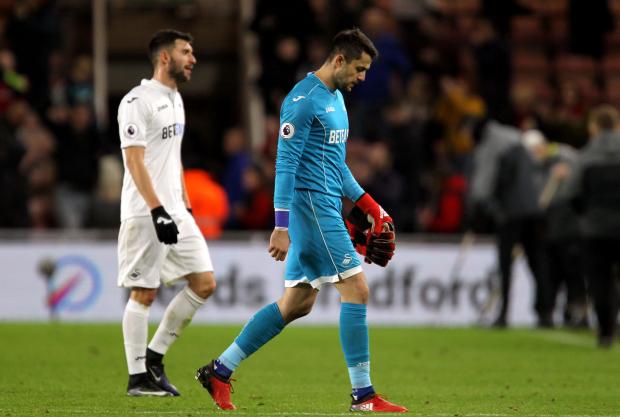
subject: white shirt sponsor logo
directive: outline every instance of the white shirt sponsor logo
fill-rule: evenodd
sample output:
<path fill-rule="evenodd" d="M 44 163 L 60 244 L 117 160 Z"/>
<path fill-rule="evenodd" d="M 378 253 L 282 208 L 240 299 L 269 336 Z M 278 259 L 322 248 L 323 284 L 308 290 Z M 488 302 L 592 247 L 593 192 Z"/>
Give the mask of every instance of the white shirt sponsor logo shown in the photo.
<path fill-rule="evenodd" d="M 294 98 L 291 100 L 294 102 L 296 102 L 300 100 L 305 98 L 305 96 L 298 96 Z"/>
<path fill-rule="evenodd" d="M 325 111 L 327 112 L 325 113 L 335 112 L 335 110 L 334 106 L 330 106 L 326 107 Z"/>
<path fill-rule="evenodd" d="M 329 144 L 333 144 L 344 143 L 347 141 L 349 129 L 338 129 L 336 130 L 330 130 L 330 132 L 328 142 Z"/>

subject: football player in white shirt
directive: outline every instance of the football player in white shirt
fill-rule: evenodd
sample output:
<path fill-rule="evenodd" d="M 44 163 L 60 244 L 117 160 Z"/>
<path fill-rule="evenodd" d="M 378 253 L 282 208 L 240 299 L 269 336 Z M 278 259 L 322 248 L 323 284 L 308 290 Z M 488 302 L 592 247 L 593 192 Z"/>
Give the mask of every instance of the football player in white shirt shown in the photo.
<path fill-rule="evenodd" d="M 118 109 L 119 133 L 125 169 L 121 202 L 121 223 L 118 242 L 118 286 L 132 288 L 124 313 L 122 324 L 125 350 L 129 374 L 127 396 L 179 396 L 179 392 L 168 380 L 161 360 L 170 346 L 179 336 L 196 311 L 213 292 L 216 286 L 210 257 L 206 243 L 191 214 L 191 207 L 185 187 L 180 153 L 185 121 L 183 102 L 177 89 L 178 85 L 189 80 L 196 61 L 191 43 L 193 38 L 188 34 L 172 30 L 161 30 L 154 35 L 149 44 L 149 50 L 154 69 L 153 79 L 144 80 L 123 98 Z M 176 295 L 167 307 L 160 325 L 147 347 L 149 309 L 155 298 L 161 282 L 166 284 L 182 278 L 187 281 L 187 286 Z"/>

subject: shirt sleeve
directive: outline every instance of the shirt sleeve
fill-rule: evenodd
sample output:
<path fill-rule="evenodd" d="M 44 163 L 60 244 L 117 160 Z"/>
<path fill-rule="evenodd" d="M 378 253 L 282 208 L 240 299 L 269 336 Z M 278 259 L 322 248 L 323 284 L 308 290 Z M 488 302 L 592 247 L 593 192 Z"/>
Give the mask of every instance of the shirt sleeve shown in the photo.
<path fill-rule="evenodd" d="M 147 126 L 151 118 L 149 107 L 144 98 L 130 93 L 123 98 L 118 110 L 118 119 L 120 142 L 121 148 L 136 146 L 146 147 L 147 141 Z"/>
<path fill-rule="evenodd" d="M 312 101 L 308 98 L 301 95 L 295 96 L 291 95 L 286 97 L 282 105 L 280 117 L 280 124 L 275 171 L 274 208 L 288 210 L 290 209 L 295 183 L 295 175 L 314 117 Z"/>
<path fill-rule="evenodd" d="M 571 172 L 566 180 L 564 185 L 558 192 L 558 199 L 569 202 L 578 213 L 583 212 L 583 174 L 584 168 L 582 159 L 578 158 L 571 168 Z"/>
<path fill-rule="evenodd" d="M 343 163 L 342 169 L 343 175 L 343 192 L 345 196 L 354 202 L 358 200 L 365 192 L 363 189 L 355 179 L 346 163 Z"/>

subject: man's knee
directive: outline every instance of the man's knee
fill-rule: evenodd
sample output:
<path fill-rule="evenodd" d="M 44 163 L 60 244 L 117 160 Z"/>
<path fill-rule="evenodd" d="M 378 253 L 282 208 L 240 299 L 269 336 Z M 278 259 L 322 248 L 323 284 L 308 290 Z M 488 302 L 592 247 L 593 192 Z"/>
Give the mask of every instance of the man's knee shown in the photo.
<path fill-rule="evenodd" d="M 369 299 L 369 288 L 364 277 L 363 273 L 360 273 L 343 281 L 343 282 L 336 284 L 336 287 L 340 293 L 342 302 L 346 302 L 360 304 L 367 304 Z"/>
<path fill-rule="evenodd" d="M 303 317 L 309 314 L 313 307 L 314 303 L 314 299 L 306 299 L 300 303 L 296 305 L 290 310 L 289 315 L 289 319 L 292 320 Z"/>
<path fill-rule="evenodd" d="M 358 299 L 361 304 L 367 304 L 369 299 L 369 288 L 366 282 L 362 281 L 355 284 L 355 293 Z"/>
<path fill-rule="evenodd" d="M 187 277 L 188 283 L 189 288 L 197 295 L 202 298 L 205 299 L 212 295 L 215 290 L 216 286 L 216 281 L 213 272 L 203 272 L 201 273 L 192 274 Z"/>
<path fill-rule="evenodd" d="M 307 287 L 287 288 L 284 295 L 282 297 L 277 303 L 283 318 L 286 323 L 289 323 L 310 313 L 315 302 L 316 298 L 316 291 L 314 290 L 308 285 Z"/>
<path fill-rule="evenodd" d="M 143 288 L 134 287 L 131 291 L 130 298 L 139 303 L 145 306 L 150 307 L 154 301 L 156 297 L 157 293 L 157 289 Z"/>

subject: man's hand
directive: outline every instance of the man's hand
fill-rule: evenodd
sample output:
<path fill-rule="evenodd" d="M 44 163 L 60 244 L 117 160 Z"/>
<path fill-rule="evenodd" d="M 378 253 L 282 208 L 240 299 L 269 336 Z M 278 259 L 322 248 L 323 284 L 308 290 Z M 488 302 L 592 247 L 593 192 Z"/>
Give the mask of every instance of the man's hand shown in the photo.
<path fill-rule="evenodd" d="M 177 236 L 179 232 L 176 224 L 169 214 L 166 211 L 163 206 L 159 206 L 151 210 L 151 213 L 157 236 L 160 242 L 167 244 L 174 244 L 178 242 Z"/>
<path fill-rule="evenodd" d="M 393 256 L 395 251 L 395 234 L 392 223 L 386 223 L 386 229 L 378 236 L 371 235 L 368 245 L 366 247 L 365 262 L 370 263 L 374 263 L 382 267 L 386 266 Z"/>
<path fill-rule="evenodd" d="M 386 228 L 385 224 L 390 222 L 393 230 L 393 220 L 385 210 L 367 193 L 364 193 L 354 204 L 359 207 L 366 216 L 368 221 L 371 225 L 370 229 L 372 235 L 379 236 Z"/>
<path fill-rule="evenodd" d="M 371 234 L 371 225 L 366 216 L 359 207 L 354 207 L 345 220 L 345 223 L 351 239 L 356 251 L 363 256 L 366 263 L 374 263 L 384 268 L 393 256 L 395 249 L 395 230 L 392 222 L 384 222 L 382 230 L 378 235 Z"/>
<path fill-rule="evenodd" d="M 288 229 L 274 229 L 271 235 L 268 250 L 271 256 L 277 261 L 284 261 L 286 257 L 289 247 L 290 243 L 290 239 L 288 233 Z"/>

